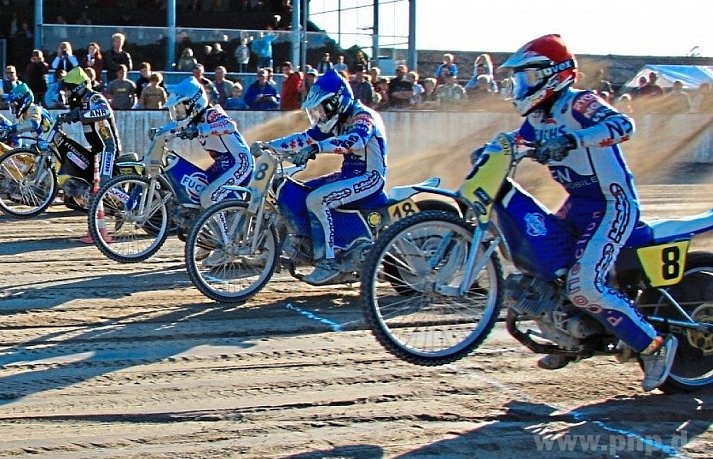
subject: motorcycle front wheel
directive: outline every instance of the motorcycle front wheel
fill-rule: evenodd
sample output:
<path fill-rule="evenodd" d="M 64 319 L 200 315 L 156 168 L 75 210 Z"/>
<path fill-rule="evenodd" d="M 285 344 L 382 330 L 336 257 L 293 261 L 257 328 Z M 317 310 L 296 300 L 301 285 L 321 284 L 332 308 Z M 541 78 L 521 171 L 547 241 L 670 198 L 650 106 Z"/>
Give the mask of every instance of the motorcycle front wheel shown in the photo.
<path fill-rule="evenodd" d="M 7 152 L 0 157 L 0 208 L 4 213 L 20 219 L 29 219 L 42 213 L 52 204 L 58 192 L 56 171 L 50 165 L 42 159 L 38 151 L 28 148 L 18 148 Z"/>
<path fill-rule="evenodd" d="M 473 228 L 455 213 L 443 211 L 426 211 L 410 216 L 395 223 L 379 236 L 369 253 L 360 274 L 362 310 L 367 324 L 376 338 L 389 352 L 410 363 L 427 366 L 441 365 L 463 358 L 483 342 L 494 326 L 502 304 L 502 266 L 496 252 L 489 257 L 465 293 L 461 295 L 458 290 L 464 279 L 464 270 L 473 235 Z"/>
<path fill-rule="evenodd" d="M 169 231 L 169 217 L 163 193 L 156 189 L 151 195 L 149 191 L 156 182 L 146 177 L 132 174 L 114 177 L 102 186 L 91 202 L 88 221 L 89 231 L 95 244 L 104 255 L 113 260 L 123 263 L 133 263 L 143 261 L 155 254 L 165 244 Z"/>
<path fill-rule="evenodd" d="M 247 205 L 244 201 L 228 200 L 213 205 L 201 213 L 190 231 L 186 241 L 185 254 L 187 270 L 192 283 L 206 296 L 218 302 L 229 303 L 239 303 L 245 301 L 258 293 L 272 277 L 278 264 L 280 243 L 274 226 L 256 228 L 256 219 L 247 212 Z"/>
<path fill-rule="evenodd" d="M 678 347 L 672 369 L 668 378 L 659 389 L 666 393 L 692 392 L 713 386 L 713 333 L 687 329 L 677 328 L 671 330 L 678 338 Z M 678 302 L 690 317 L 695 321 L 713 325 L 713 253 L 703 252 L 690 252 L 687 257 L 685 271 L 682 279 L 678 284 L 666 288 L 665 292 Z M 643 292 L 638 302 L 643 311 L 651 315 L 672 319 L 681 320 L 681 316 L 662 292 L 656 289 L 650 289 Z"/>

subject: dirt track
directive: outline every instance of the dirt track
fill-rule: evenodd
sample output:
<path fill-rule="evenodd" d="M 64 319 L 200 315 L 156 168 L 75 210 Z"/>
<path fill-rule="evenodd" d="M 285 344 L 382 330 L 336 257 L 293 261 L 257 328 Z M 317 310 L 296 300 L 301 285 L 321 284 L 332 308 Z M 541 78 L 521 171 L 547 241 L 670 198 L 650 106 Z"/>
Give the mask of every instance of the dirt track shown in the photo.
<path fill-rule="evenodd" d="M 554 372 L 535 369 L 536 357 L 517 345 L 500 327 L 473 356 L 445 367 L 423 368 L 395 360 L 364 330 L 357 304 L 357 287 L 313 288 L 279 276 L 253 301 L 241 306 L 218 305 L 202 296 L 190 283 L 184 270 L 181 244 L 173 239 L 149 262 L 124 266 L 104 258 L 96 248 L 75 241 L 85 231 L 85 217 L 56 205 L 41 219 L 17 222 L 0 215 L 0 456 L 93 457 L 297 457 L 410 457 L 605 457 L 710 457 L 713 446 L 713 392 L 673 396 L 643 393 L 639 387 L 640 371 L 635 364 L 619 365 L 612 358 L 593 358 Z M 687 186 L 664 187 L 646 186 L 641 189 L 645 217 L 681 216 L 710 208 L 713 192 Z M 711 238 L 700 244 L 713 248 Z"/>

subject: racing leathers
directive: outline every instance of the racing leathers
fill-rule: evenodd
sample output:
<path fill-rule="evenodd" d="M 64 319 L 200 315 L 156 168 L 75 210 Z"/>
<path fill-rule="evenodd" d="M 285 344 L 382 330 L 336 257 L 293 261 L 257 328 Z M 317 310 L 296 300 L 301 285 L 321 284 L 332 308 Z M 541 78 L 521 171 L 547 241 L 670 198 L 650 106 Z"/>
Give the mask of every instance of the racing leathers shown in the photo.
<path fill-rule="evenodd" d="M 37 137 L 43 132 L 48 130 L 51 123 L 51 116 L 45 108 L 36 104 L 30 104 L 28 108 L 16 119 L 14 124 L 0 114 L 0 129 L 6 131 L 13 137 L 26 133 L 30 133 L 32 137 Z M 23 143 L 14 138 L 11 141 L 15 145 Z"/>
<path fill-rule="evenodd" d="M 325 134 L 316 127 L 267 142 L 272 147 L 281 152 L 288 153 L 298 152 L 307 146 L 315 145 L 317 152 L 339 154 L 343 156 L 341 170 L 306 182 L 307 187 L 311 189 L 306 199 L 306 205 L 309 212 L 314 256 L 315 260 L 335 258 L 334 244 L 335 230 L 331 215 L 332 209 L 366 198 L 383 190 L 387 163 L 387 146 L 384 124 L 379 114 L 359 102 L 355 101 L 343 120 L 337 123 L 330 134 Z"/>
<path fill-rule="evenodd" d="M 187 126 L 186 131 L 194 130 L 197 140 L 214 161 L 212 165 L 206 170 L 208 185 L 200 194 L 201 206 L 205 208 L 226 198 L 232 192 L 221 187 L 228 185 L 243 185 L 249 181 L 252 176 L 254 165 L 253 159 L 246 141 L 238 130 L 236 124 L 225 112 L 220 106 L 210 106 L 201 113 Z"/>
<path fill-rule="evenodd" d="M 121 152 L 121 143 L 113 112 L 106 98 L 100 93 L 88 89 L 80 96 L 72 97 L 69 102 L 70 112 L 62 115 L 67 122 L 81 122 L 83 135 L 90 146 L 91 151 L 94 155 L 101 154 L 100 167 L 100 183 L 111 178 L 115 160 Z M 93 165 L 88 166 L 93 170 Z"/>
<path fill-rule="evenodd" d="M 544 142 L 551 138 L 569 135 L 577 144 L 561 161 L 550 160 L 546 163 L 554 179 L 562 185 L 568 196 L 556 214 L 579 234 L 575 247 L 575 261 L 566 276 L 567 295 L 572 304 L 590 313 L 621 340 L 636 352 L 644 351 L 657 335 L 655 329 L 638 313 L 629 299 L 618 291 L 606 285 L 607 276 L 623 246 L 631 234 L 639 219 L 639 202 L 632 175 L 626 164 L 618 144 L 629 139 L 635 129 L 632 119 L 617 111 L 593 92 L 569 88 L 561 93 L 549 107 L 537 109 L 528 115 L 517 133 L 528 142 Z"/>

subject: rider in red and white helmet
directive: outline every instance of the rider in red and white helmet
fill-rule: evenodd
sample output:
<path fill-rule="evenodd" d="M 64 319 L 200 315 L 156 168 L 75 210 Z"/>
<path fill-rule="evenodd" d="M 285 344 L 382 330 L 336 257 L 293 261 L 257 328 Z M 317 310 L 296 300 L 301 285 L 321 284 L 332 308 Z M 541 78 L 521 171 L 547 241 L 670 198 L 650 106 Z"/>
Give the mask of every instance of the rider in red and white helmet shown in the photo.
<path fill-rule="evenodd" d="M 632 175 L 625 162 L 619 144 L 629 139 L 634 132 L 633 120 L 618 111 L 592 91 L 572 89 L 577 73 L 577 61 L 558 34 L 549 34 L 528 42 L 499 67 L 510 71 L 506 92 L 518 112 L 526 120 L 515 134 L 536 145 L 534 158 L 548 167 L 554 179 L 562 185 L 568 196 L 556 214 L 580 235 L 576 245 L 576 261 L 567 274 L 567 295 L 572 304 L 591 314 L 643 359 L 645 374 L 643 388 L 648 391 L 658 387 L 668 377 L 678 343 L 673 335 L 659 336 L 653 326 L 641 317 L 627 297 L 606 285 L 607 276 L 619 252 L 631 234 L 639 218 L 639 202 Z M 549 355 L 540 360 L 539 366 L 549 369 L 558 369 L 569 363 L 568 357 Z"/>

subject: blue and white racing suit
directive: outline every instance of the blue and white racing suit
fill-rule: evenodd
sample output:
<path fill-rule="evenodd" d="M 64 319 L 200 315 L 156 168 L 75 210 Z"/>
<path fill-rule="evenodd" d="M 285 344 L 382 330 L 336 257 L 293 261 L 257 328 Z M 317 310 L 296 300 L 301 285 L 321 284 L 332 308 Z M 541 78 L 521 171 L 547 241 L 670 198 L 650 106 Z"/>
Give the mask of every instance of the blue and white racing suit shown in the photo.
<path fill-rule="evenodd" d="M 236 124 L 225 112 L 220 106 L 207 107 L 195 123 L 198 133 L 197 139 L 205 151 L 210 155 L 214 162 L 206 171 L 208 186 L 200 194 L 201 206 L 205 208 L 224 199 L 231 192 L 221 187 L 225 185 L 242 185 L 251 178 L 254 167 L 253 158 L 250 152 L 249 147 L 238 129 Z"/>
<path fill-rule="evenodd" d="M 334 227 L 331 215 L 331 210 L 381 192 L 383 188 L 387 162 L 387 147 L 385 129 L 380 115 L 373 110 L 355 101 L 346 119 L 336 124 L 333 134 L 325 134 L 315 127 L 310 129 L 268 142 L 270 146 L 281 152 L 297 152 L 308 145 L 317 145 L 319 152 L 339 154 L 343 156 L 342 166 L 339 172 L 320 177 L 305 183 L 312 190 L 305 200 L 309 212 L 315 260 L 334 258 Z"/>
<path fill-rule="evenodd" d="M 554 179 L 563 186 L 568 196 L 556 214 L 574 228 L 579 235 L 575 248 L 575 262 L 567 274 L 567 295 L 572 303 L 593 315 L 609 330 L 636 352 L 646 349 L 657 334 L 654 328 L 640 316 L 627 297 L 606 285 L 607 276 L 620 251 L 635 227 L 639 217 L 639 202 L 632 175 L 626 164 L 618 144 L 630 138 L 634 131 L 634 124 L 629 117 L 618 112 L 594 93 L 570 88 L 561 94 L 548 110 L 538 109 L 528 115 L 518 134 L 528 141 L 540 141 L 569 134 L 575 136 L 577 145 L 562 161 L 549 161 L 547 165 Z"/>

